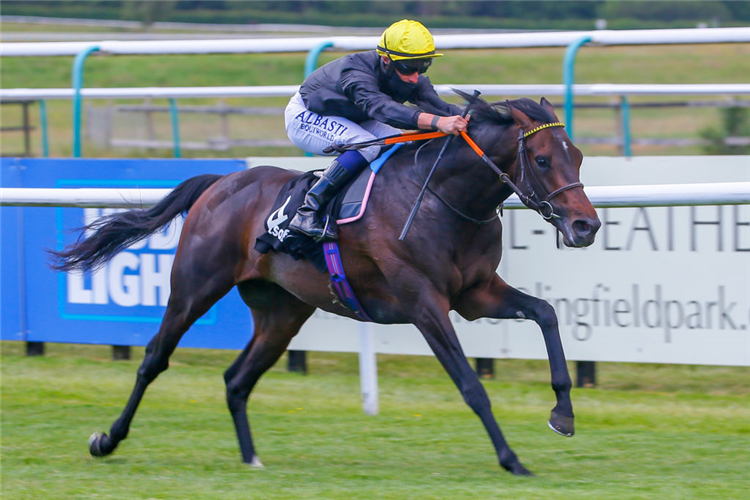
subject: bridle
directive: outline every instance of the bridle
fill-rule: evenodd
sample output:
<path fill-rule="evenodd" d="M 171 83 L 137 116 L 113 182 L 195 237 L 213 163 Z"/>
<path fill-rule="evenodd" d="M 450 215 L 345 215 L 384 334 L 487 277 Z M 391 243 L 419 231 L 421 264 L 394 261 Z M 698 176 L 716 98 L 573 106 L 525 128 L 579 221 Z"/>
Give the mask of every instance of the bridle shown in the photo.
<path fill-rule="evenodd" d="M 554 122 L 536 127 L 526 132 L 520 129 L 518 139 L 518 151 L 517 155 L 515 181 L 511 177 L 496 166 L 468 135 L 464 130 L 461 135 L 486 164 L 492 168 L 499 176 L 502 181 L 512 189 L 526 206 L 536 211 L 546 220 L 559 219 L 560 215 L 555 212 L 551 200 L 562 192 L 584 186 L 581 182 L 570 183 L 548 194 L 542 199 L 545 189 L 529 163 L 525 145 L 526 138 L 541 130 L 552 127 L 564 127 L 564 123 Z"/>
<path fill-rule="evenodd" d="M 564 127 L 564 123 L 554 122 L 536 127 L 524 133 L 523 129 L 519 130 L 516 177 L 515 184 L 504 171 L 500 177 L 519 197 L 524 204 L 537 212 L 546 220 L 561 218 L 555 212 L 550 200 L 568 190 L 580 187 L 583 188 L 583 184 L 579 182 L 570 183 L 548 194 L 544 199 L 540 199 L 545 189 L 534 171 L 530 166 L 525 146 L 525 139 L 541 130 L 552 127 Z"/>

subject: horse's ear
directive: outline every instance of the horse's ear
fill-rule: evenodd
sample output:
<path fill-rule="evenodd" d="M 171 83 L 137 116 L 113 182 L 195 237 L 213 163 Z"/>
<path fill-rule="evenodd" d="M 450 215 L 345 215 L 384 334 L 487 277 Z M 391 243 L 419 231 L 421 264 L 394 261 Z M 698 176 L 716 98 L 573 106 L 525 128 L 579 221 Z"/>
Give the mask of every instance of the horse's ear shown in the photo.
<path fill-rule="evenodd" d="M 513 118 L 515 122 L 521 129 L 528 130 L 532 128 L 532 122 L 530 118 L 524 113 L 516 108 L 508 101 L 505 102 L 510 111 Z"/>
<path fill-rule="evenodd" d="M 553 116 L 555 121 L 559 121 L 559 119 L 556 114 L 553 106 L 552 105 L 546 98 L 542 97 L 539 104 Z"/>

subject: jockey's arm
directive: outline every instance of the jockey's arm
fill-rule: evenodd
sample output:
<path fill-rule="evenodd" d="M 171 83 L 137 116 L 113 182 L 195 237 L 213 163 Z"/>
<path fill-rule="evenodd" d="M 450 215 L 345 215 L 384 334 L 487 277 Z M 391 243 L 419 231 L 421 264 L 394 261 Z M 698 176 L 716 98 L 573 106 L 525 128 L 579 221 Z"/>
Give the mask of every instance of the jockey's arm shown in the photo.
<path fill-rule="evenodd" d="M 450 116 L 440 116 L 424 112 L 418 116 L 418 126 L 420 130 L 434 130 L 436 129 L 446 134 L 459 135 L 461 131 L 465 131 L 468 123 L 468 118 L 461 117 L 460 115 Z"/>

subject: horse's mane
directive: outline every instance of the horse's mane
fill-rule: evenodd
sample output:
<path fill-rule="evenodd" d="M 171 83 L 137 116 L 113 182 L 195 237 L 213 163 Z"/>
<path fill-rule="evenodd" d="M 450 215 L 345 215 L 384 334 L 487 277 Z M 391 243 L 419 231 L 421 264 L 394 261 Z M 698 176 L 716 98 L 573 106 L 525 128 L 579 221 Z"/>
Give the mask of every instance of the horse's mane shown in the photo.
<path fill-rule="evenodd" d="M 466 109 L 472 113 L 469 123 L 470 130 L 483 124 L 487 124 L 506 128 L 515 123 L 510 110 L 508 104 L 527 115 L 531 119 L 543 124 L 552 123 L 558 121 L 553 114 L 540 104 L 528 98 L 501 101 L 492 103 L 488 102 L 483 99 L 454 88 L 453 91 L 467 102 Z M 421 147 L 423 143 L 417 142 L 409 143 L 402 149 L 401 153 L 412 154 L 413 150 Z M 421 108 L 433 114 L 444 114 L 432 106 L 428 103 L 420 103 Z"/>
<path fill-rule="evenodd" d="M 490 103 L 480 98 L 456 89 L 452 90 L 468 102 L 466 108 L 470 110 L 472 117 L 470 123 L 492 123 L 506 127 L 514 122 L 507 101 L 515 108 L 521 111 L 533 120 L 543 123 L 551 123 L 556 121 L 555 117 L 546 109 L 531 99 L 523 98 L 513 100 Z"/>

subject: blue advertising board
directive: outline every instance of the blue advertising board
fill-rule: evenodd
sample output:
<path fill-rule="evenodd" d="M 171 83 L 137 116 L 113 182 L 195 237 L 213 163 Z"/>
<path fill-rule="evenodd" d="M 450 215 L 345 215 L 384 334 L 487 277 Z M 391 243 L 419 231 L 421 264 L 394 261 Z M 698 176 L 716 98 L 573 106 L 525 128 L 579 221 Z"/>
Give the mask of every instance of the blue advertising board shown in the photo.
<path fill-rule="evenodd" d="M 170 292 L 170 273 L 183 221 L 178 216 L 168 228 L 126 249 L 95 273 L 60 273 L 50 270 L 47 249 L 60 249 L 76 240 L 79 233 L 75 230 L 97 218 L 118 209 L 42 207 L 1 207 L 0 212 L 0 307 L 0 339 L 42 342 L 61 342 L 118 345 L 145 345 L 157 332 Z M 43 188 L 170 188 L 191 177 L 207 173 L 226 174 L 247 168 L 243 160 L 213 159 L 47 159 L 3 158 L 0 162 L 0 186 L 5 187 Z M 252 317 L 235 289 L 211 308 L 184 336 L 180 345 L 186 347 L 242 349 L 252 336 Z"/>

